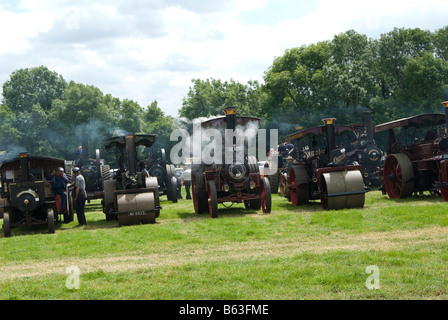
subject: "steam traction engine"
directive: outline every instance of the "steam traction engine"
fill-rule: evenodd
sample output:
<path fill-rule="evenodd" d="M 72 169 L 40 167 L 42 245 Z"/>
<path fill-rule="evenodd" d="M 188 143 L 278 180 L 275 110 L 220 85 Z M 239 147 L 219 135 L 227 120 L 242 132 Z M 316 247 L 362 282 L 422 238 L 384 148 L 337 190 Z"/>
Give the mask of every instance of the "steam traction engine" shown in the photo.
<path fill-rule="evenodd" d="M 156 177 L 148 177 L 137 165 L 138 161 L 137 154 L 137 146 L 143 146 L 149 148 L 155 141 L 156 135 L 132 135 L 114 137 L 107 140 L 105 146 L 106 150 L 113 148 L 117 150 L 119 166 L 120 168 L 113 180 L 104 180 L 104 186 L 103 211 L 106 215 L 106 220 L 117 218 L 120 226 L 127 225 L 155 223 L 156 219 L 160 213 L 159 191 Z"/>
<path fill-rule="evenodd" d="M 388 131 L 387 154 L 383 169 L 383 187 L 389 198 L 404 198 L 418 192 L 428 191 L 434 195 L 442 195 L 445 201 L 448 201 L 448 138 L 447 133 L 448 101 L 443 102 L 445 114 L 423 114 L 401 119 L 375 126 L 375 132 Z"/>
<path fill-rule="evenodd" d="M 192 173 L 192 194 L 195 212 L 198 213 L 208 212 L 212 218 L 218 217 L 218 203 L 232 202 L 233 203 L 244 203 L 245 207 L 257 210 L 262 209 L 263 213 L 270 213 L 271 209 L 271 195 L 270 186 L 268 178 L 261 178 L 256 157 L 252 156 L 248 156 L 247 148 L 244 148 L 244 162 L 238 163 L 235 156 L 238 148 L 233 136 L 232 150 L 226 150 L 233 153 L 233 163 L 225 163 L 225 143 L 222 144 L 222 163 L 205 164 L 203 160 L 200 165 L 193 162 L 191 171 Z M 224 110 L 226 116 L 212 119 L 201 123 L 202 128 L 229 129 L 233 132 L 239 126 L 244 126 L 251 122 L 259 124 L 260 119 L 251 117 L 241 116 L 236 116 L 236 108 L 228 108 Z"/>
<path fill-rule="evenodd" d="M 85 187 L 87 194 L 87 200 L 89 201 L 93 199 L 99 199 L 103 198 L 103 181 L 110 179 L 110 166 L 105 164 L 103 159 L 100 159 L 100 153 L 99 149 L 95 149 L 95 159 L 90 158 L 89 151 L 89 144 L 87 139 L 87 135 L 83 135 L 82 142 L 82 156 L 77 160 L 72 162 L 66 161 L 66 173 L 70 181 L 71 179 L 71 169 L 74 167 L 79 167 L 82 174 L 85 180 L 86 185 Z"/>
<path fill-rule="evenodd" d="M 294 160 L 287 176 L 289 194 L 286 195 L 294 205 L 308 204 L 309 200 L 321 199 L 322 206 L 325 210 L 347 208 L 363 208 L 365 199 L 365 187 L 363 179 L 363 166 L 357 163 L 358 158 L 351 146 L 356 140 L 353 126 L 334 126 L 335 118 L 323 119 L 325 125 L 299 131 L 283 138 L 287 141 L 295 141 Z"/>
<path fill-rule="evenodd" d="M 50 157 L 34 156 L 30 156 L 26 153 L 22 153 L 18 158 L 3 162 L 0 169 L 2 190 L 0 200 L 0 211 L 3 211 L 3 227 L 5 237 L 11 237 L 11 228 L 16 227 L 25 226 L 30 227 L 34 225 L 48 225 L 48 229 L 49 233 L 55 233 L 55 220 L 58 220 L 58 216 L 55 197 L 51 175 L 54 170 L 59 167 L 64 167 L 64 160 Z M 68 198 L 66 212 L 64 215 L 64 222 L 68 222 L 72 221 L 74 216 L 72 195 L 73 193 L 73 187 L 68 185 L 67 190 Z"/>

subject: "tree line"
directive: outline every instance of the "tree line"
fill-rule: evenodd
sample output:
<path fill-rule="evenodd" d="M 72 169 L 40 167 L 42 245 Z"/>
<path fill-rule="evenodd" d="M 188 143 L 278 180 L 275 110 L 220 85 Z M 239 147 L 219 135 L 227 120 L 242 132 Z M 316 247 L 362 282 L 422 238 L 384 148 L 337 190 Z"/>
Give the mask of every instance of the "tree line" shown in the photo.
<path fill-rule="evenodd" d="M 322 124 L 322 119 L 326 117 L 336 117 L 339 124 L 363 122 L 363 110 L 371 110 L 374 125 L 400 118 L 422 113 L 441 112 L 443 108 L 441 102 L 448 99 L 448 26 L 433 32 L 418 29 L 398 29 L 382 34 L 379 39 L 369 39 L 364 35 L 352 30 L 337 35 L 330 41 L 324 41 L 313 44 L 287 49 L 282 56 L 275 58 L 271 66 L 264 72 L 262 85 L 254 80 L 245 85 L 233 81 L 224 81 L 212 79 L 203 80 L 197 79 L 193 80 L 179 113 L 182 117 L 218 115 L 224 106 L 235 105 L 242 109 L 241 114 L 247 113 L 262 118 L 266 128 L 279 128 L 279 137 L 292 132 L 296 126 L 310 127 Z"/>
<path fill-rule="evenodd" d="M 412 29 L 396 28 L 374 40 L 352 30 L 337 35 L 331 40 L 287 49 L 282 56 L 276 57 L 270 67 L 264 72 L 263 83 L 252 81 L 244 84 L 234 80 L 208 79 L 193 79 L 180 108 L 178 117 L 167 116 L 156 101 L 144 108 L 134 101 L 127 99 L 121 100 L 109 94 L 104 94 L 96 87 L 66 80 L 60 75 L 44 66 L 15 70 L 3 85 L 3 99 L 0 108 L 0 146 L 4 146 L 11 155 L 25 150 L 34 155 L 49 155 L 66 159 L 73 159 L 83 133 L 89 133 L 90 150 L 102 148 L 104 139 L 125 133 L 158 133 L 155 149 L 164 147 L 168 152 L 176 142 L 170 141 L 170 134 L 175 127 L 186 125 L 194 118 L 223 115 L 222 109 L 230 106 L 239 108 L 238 115 L 247 115 L 262 118 L 262 128 L 279 128 L 279 138 L 294 131 L 297 126 L 308 127 L 322 124 L 323 117 L 335 117 L 340 124 L 363 122 L 363 110 L 371 110 L 375 124 L 421 113 L 442 112 L 442 101 L 448 100 L 448 26 L 433 32 L 416 28 Z"/>
<path fill-rule="evenodd" d="M 72 81 L 68 82 L 60 75 L 44 66 L 16 70 L 11 74 L 10 79 L 3 84 L 3 100 L 0 106 L 0 144 L 7 152 L 7 156 L 11 157 L 25 151 L 35 155 L 44 155 L 58 157 L 68 160 L 75 160 L 77 148 L 82 144 L 82 135 L 87 133 L 91 157 L 95 156 L 94 150 L 103 148 L 104 140 L 111 137 L 131 133 L 158 133 L 159 137 L 154 149 L 169 142 L 169 136 L 173 126 L 174 117 L 166 116 L 155 101 L 143 109 L 137 102 L 127 99 L 121 100 L 109 94 L 103 94 L 101 90 L 91 85 L 86 85 Z"/>

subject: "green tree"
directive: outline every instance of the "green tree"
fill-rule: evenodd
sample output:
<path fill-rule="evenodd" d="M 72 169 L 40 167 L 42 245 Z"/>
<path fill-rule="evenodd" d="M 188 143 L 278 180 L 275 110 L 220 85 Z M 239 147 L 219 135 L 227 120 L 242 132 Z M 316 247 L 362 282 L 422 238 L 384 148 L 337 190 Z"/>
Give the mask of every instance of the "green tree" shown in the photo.
<path fill-rule="evenodd" d="M 441 104 L 441 100 L 444 99 L 444 92 L 448 83 L 448 61 L 435 57 L 430 53 L 423 54 L 423 56 L 409 59 L 403 71 L 403 76 L 404 82 L 403 86 L 397 94 L 400 99 L 407 108 L 412 107 L 415 113 L 427 113 L 438 112 Z"/>
<path fill-rule="evenodd" d="M 446 61 L 448 61 L 448 26 L 446 26 L 436 31 L 433 36 L 433 40 L 435 48 L 435 51 L 438 56 Z"/>
<path fill-rule="evenodd" d="M 18 129 L 16 125 L 16 116 L 7 105 L 0 104 L 0 145 L 7 146 L 13 144 L 17 145 L 21 141 L 21 137 L 22 133 Z"/>
<path fill-rule="evenodd" d="M 326 79 L 323 72 L 331 56 L 328 42 L 321 42 L 308 46 L 303 46 L 286 50 L 284 55 L 275 59 L 271 67 L 265 72 L 264 79 L 265 83 L 263 89 L 269 96 L 269 107 L 264 108 L 265 113 L 271 114 L 271 120 L 281 123 L 285 122 L 307 126 L 315 122 L 317 118 L 322 118 L 318 114 L 327 108 L 329 102 L 327 92 Z"/>
<path fill-rule="evenodd" d="M 169 152 L 171 149 L 177 142 L 170 141 L 171 132 L 175 129 L 174 118 L 170 116 L 166 116 L 162 110 L 158 106 L 157 101 L 153 101 L 144 111 L 143 120 L 144 118 L 143 132 L 151 134 L 157 134 L 156 142 L 151 149 L 151 154 L 159 152 L 161 148 L 165 149 L 167 161 L 170 161 Z"/>
<path fill-rule="evenodd" d="M 223 110 L 228 107 L 236 107 L 238 110 L 238 114 L 243 115 L 258 116 L 262 110 L 260 104 L 261 98 L 259 90 L 260 88 L 258 81 L 249 81 L 247 85 L 238 82 L 232 79 L 229 81 L 223 81 L 215 79 L 199 80 L 201 79 L 194 79 L 185 98 L 179 111 L 179 115 L 190 120 L 199 117 L 206 117 L 218 115 L 224 115 Z"/>
<path fill-rule="evenodd" d="M 143 110 L 138 103 L 131 100 L 126 99 L 121 102 L 121 106 L 119 110 L 119 119 L 117 124 L 119 128 L 130 133 L 139 133 L 142 131 L 143 121 Z"/>
<path fill-rule="evenodd" d="M 360 117 L 357 113 L 358 108 L 364 109 L 369 103 L 370 99 L 378 94 L 378 86 L 376 86 L 374 77 L 371 68 L 372 61 L 371 52 L 371 46 L 366 36 L 360 34 L 353 30 L 348 31 L 335 36 L 330 45 L 331 59 L 324 69 L 322 85 L 326 87 L 326 98 L 334 111 L 334 106 L 341 106 L 339 114 L 334 114 L 338 119 L 347 122 L 361 121 Z M 352 108 L 352 112 L 347 112 L 348 108 Z"/>
<path fill-rule="evenodd" d="M 60 97 L 64 89 L 67 85 L 66 81 L 54 71 L 50 71 L 47 67 L 41 66 L 40 67 L 20 69 L 15 71 L 11 74 L 10 79 L 3 84 L 3 103 L 7 105 L 14 112 L 30 112 L 33 105 L 39 104 L 46 113 L 51 107 L 52 100 Z"/>
<path fill-rule="evenodd" d="M 382 92 L 384 98 L 387 99 L 398 89 L 403 87 L 404 83 L 404 77 L 402 72 L 410 58 L 415 58 L 423 56 L 427 52 L 432 53 L 434 49 L 432 42 L 432 34 L 428 31 L 424 31 L 418 28 L 412 29 L 396 28 L 392 31 L 381 35 L 379 40 L 376 43 L 378 62 L 377 68 L 378 72 L 377 77 L 381 78 Z"/>
<path fill-rule="evenodd" d="M 51 134 L 50 142 L 57 151 L 66 159 L 73 159 L 78 146 L 81 144 L 83 134 L 87 134 L 89 138 L 89 150 L 92 154 L 96 148 L 102 149 L 104 139 L 112 135 L 117 125 L 116 110 L 111 109 L 111 105 L 106 104 L 103 93 L 97 88 L 93 86 L 80 84 L 71 81 L 65 89 L 60 98 L 53 101 L 51 109 L 49 113 L 49 131 Z"/>

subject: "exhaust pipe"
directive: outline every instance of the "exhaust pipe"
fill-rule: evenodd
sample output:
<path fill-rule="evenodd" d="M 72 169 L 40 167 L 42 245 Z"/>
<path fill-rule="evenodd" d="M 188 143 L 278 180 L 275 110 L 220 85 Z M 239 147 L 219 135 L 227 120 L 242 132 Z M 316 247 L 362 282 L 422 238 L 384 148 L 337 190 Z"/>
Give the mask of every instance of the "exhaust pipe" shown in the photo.
<path fill-rule="evenodd" d="M 25 182 L 29 181 L 29 163 L 28 161 L 29 153 L 25 152 L 19 154 L 20 159 L 21 171 L 21 182 Z"/>
<path fill-rule="evenodd" d="M 367 137 L 367 142 L 369 145 L 374 143 L 373 131 L 372 120 L 372 115 L 370 110 L 364 112 L 365 122 L 365 126 Z"/>
<path fill-rule="evenodd" d="M 86 168 L 88 168 L 90 164 L 89 159 L 89 147 L 88 136 L 85 134 L 83 134 L 82 137 L 82 149 L 83 151 L 82 156 L 81 167 Z"/>
<path fill-rule="evenodd" d="M 233 107 L 223 109 L 226 116 L 226 129 L 229 129 L 233 131 L 233 134 L 236 127 L 236 115 L 237 109 Z M 236 138 L 234 134 L 232 139 L 233 157 L 233 162 L 231 163 L 236 163 Z M 223 163 L 225 163 L 225 151 L 222 156 L 223 156 Z"/>
<path fill-rule="evenodd" d="M 236 115 L 237 109 L 232 107 L 224 109 L 224 112 L 226 116 L 227 129 L 230 129 L 235 130 L 236 128 Z"/>
<path fill-rule="evenodd" d="M 126 151 L 128 158 L 128 170 L 130 174 L 134 175 L 136 172 L 136 150 L 134 138 L 134 135 L 128 135 L 125 137 L 126 143 Z"/>
<path fill-rule="evenodd" d="M 323 119 L 323 121 L 325 124 L 326 130 L 326 134 L 328 150 L 329 154 L 335 149 L 336 149 L 335 136 L 334 121 L 335 123 L 336 118 L 327 118 Z"/>

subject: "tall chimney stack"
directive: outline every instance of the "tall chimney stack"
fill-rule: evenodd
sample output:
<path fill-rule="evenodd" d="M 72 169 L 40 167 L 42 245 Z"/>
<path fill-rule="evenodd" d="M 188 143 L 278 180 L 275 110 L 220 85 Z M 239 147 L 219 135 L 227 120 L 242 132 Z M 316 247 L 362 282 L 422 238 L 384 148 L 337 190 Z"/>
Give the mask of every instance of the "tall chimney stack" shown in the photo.
<path fill-rule="evenodd" d="M 330 154 L 330 152 L 336 148 L 335 137 L 334 123 L 336 119 L 337 118 L 326 118 L 322 120 L 325 124 L 326 130 L 326 134 L 328 150 L 328 154 Z"/>
<path fill-rule="evenodd" d="M 29 165 L 28 161 L 29 153 L 25 152 L 23 152 L 19 154 L 20 159 L 21 171 L 21 181 L 24 182 L 29 181 Z"/>
<path fill-rule="evenodd" d="M 226 114 L 227 129 L 230 129 L 235 130 L 236 126 L 236 115 L 237 109 L 232 107 L 224 109 L 225 116 Z"/>
<path fill-rule="evenodd" d="M 365 126 L 367 137 L 367 141 L 369 145 L 373 144 L 374 140 L 373 134 L 372 117 L 371 112 L 372 111 L 368 110 L 364 112 L 365 122 Z"/>

